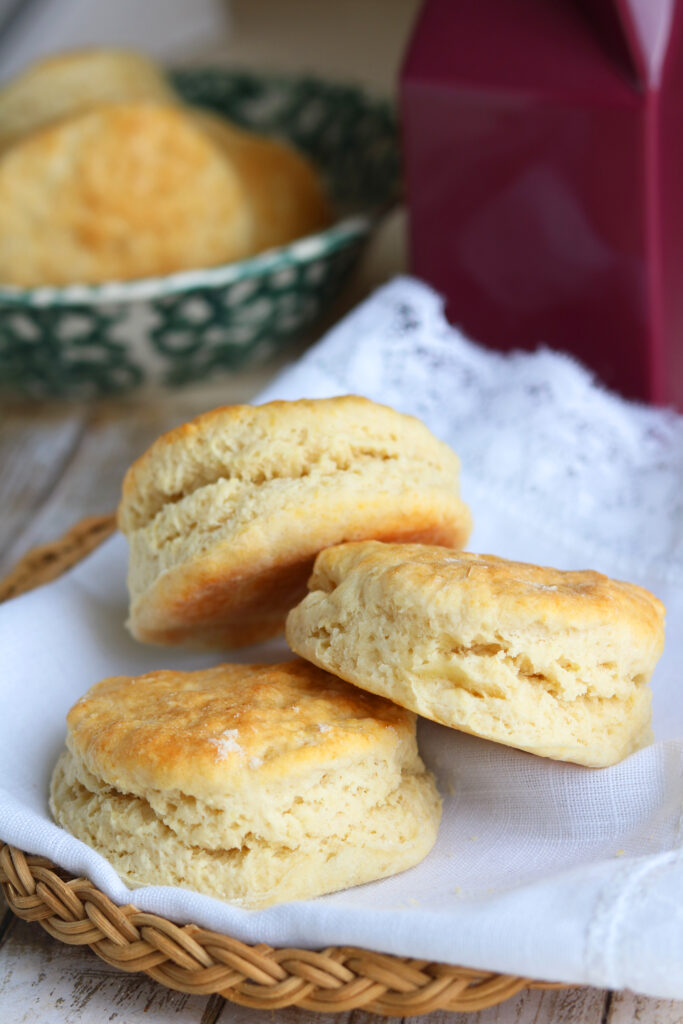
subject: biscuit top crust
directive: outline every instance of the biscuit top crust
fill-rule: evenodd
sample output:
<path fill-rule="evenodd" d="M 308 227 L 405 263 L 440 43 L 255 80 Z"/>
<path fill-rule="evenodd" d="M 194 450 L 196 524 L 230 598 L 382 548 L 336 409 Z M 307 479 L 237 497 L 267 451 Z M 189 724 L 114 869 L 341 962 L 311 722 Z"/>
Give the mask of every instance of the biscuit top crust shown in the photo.
<path fill-rule="evenodd" d="M 67 714 L 67 747 L 93 775 L 122 792 L 139 793 L 150 790 L 177 791 L 200 798 L 224 796 L 254 784 L 291 780 L 318 771 L 336 770 L 359 760 L 415 756 L 415 715 L 382 698 L 364 692 L 301 660 L 275 665 L 226 664 L 196 672 L 158 671 L 137 677 L 110 677 L 93 686 Z"/>
<path fill-rule="evenodd" d="M 87 49 L 54 55 L 40 60 L 12 79 L 0 91 L 0 148 L 54 121 L 105 104 L 143 100 L 160 103 L 179 104 L 182 100 L 172 87 L 166 75 L 156 63 L 136 52 L 118 49 Z"/>
<path fill-rule="evenodd" d="M 7 283 L 25 286 L 123 279 L 157 275 L 242 257 L 250 250 L 251 218 L 246 201 L 246 185 L 206 133 L 180 107 L 143 100 L 108 104 L 49 123 L 0 151 L 0 275 Z"/>
<path fill-rule="evenodd" d="M 507 560 L 496 556 L 467 553 L 441 547 L 413 544 L 401 545 L 369 541 L 340 545 L 323 550 L 317 557 L 308 589 L 330 594 L 343 583 L 349 600 L 361 606 L 388 606 L 395 614 L 418 608 L 443 623 L 450 616 L 471 624 L 499 622 L 505 629 L 539 627 L 546 629 L 577 631 L 614 629 L 635 638 L 656 658 L 663 648 L 664 604 L 650 592 L 632 583 L 617 581 L 592 570 L 567 571 Z"/>
<path fill-rule="evenodd" d="M 127 534 L 148 524 L 166 504 L 178 502 L 189 494 L 220 479 L 239 479 L 256 485 L 275 478 L 292 479 L 306 476 L 314 469 L 323 473 L 350 470 L 362 459 L 403 459 L 429 463 L 444 472 L 444 485 L 457 492 L 459 461 L 455 453 L 428 430 L 419 420 L 359 396 L 345 396 L 327 399 L 276 401 L 259 406 L 242 405 L 222 407 L 206 413 L 158 438 L 126 473 L 118 516 L 119 527 Z"/>

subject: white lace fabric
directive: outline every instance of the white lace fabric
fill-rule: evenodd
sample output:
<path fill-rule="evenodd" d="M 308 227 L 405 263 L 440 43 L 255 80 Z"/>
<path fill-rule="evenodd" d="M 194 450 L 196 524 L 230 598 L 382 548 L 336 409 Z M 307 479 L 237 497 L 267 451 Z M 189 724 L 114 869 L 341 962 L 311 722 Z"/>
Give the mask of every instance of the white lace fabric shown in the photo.
<path fill-rule="evenodd" d="M 629 569 L 642 570 L 646 565 L 664 578 L 683 581 L 683 418 L 669 412 L 627 402 L 599 387 L 584 368 L 568 356 L 546 350 L 500 354 L 471 343 L 444 319 L 441 298 L 421 283 L 404 277 L 383 288 L 261 396 L 297 394 L 310 376 L 321 394 L 356 391 L 422 418 L 439 436 L 453 445 L 462 459 L 464 488 L 473 486 L 547 533 L 598 556 L 605 553 Z"/>
<path fill-rule="evenodd" d="M 0 723 L 0 837 L 53 859 L 71 871 L 87 874 L 113 898 L 179 920 L 192 920 L 251 942 L 318 947 L 345 944 L 546 979 L 632 989 L 656 996 L 683 999 L 683 688 L 683 417 L 627 403 L 597 387 L 587 372 L 567 357 L 549 352 L 504 355 L 478 348 L 445 322 L 439 297 L 418 282 L 404 277 L 387 285 L 332 330 L 315 348 L 270 386 L 261 399 L 360 393 L 420 417 L 461 455 L 463 495 L 472 508 L 475 525 L 469 548 L 564 568 L 593 568 L 649 586 L 668 606 L 668 646 L 653 678 L 655 743 L 612 769 L 592 770 L 541 759 L 422 721 L 419 745 L 444 795 L 444 816 L 436 847 L 421 865 L 397 877 L 312 901 L 250 913 L 178 888 L 154 887 L 128 892 L 106 861 L 49 822 L 45 794 L 49 772 L 63 739 L 65 711 L 92 682 L 106 675 L 168 667 L 170 654 L 135 644 L 124 632 L 126 545 L 116 537 L 64 579 L 0 608 L 0 646 L 5 683 L 12 690 L 13 714 Z M 209 665 L 216 657 L 176 652 L 171 657 L 178 668 Z M 283 647 L 239 651 L 239 661 L 281 658 Z M 41 629 L 40 651 L 30 640 Z"/>

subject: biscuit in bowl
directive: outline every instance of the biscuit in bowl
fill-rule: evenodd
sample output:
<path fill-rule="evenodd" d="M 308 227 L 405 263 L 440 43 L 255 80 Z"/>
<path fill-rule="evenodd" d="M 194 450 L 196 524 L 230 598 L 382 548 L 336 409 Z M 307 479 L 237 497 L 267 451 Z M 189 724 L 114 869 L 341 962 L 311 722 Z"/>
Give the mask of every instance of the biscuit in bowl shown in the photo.
<path fill-rule="evenodd" d="M 590 571 L 568 572 L 436 547 L 368 542 L 334 547 L 319 554 L 309 584 L 310 594 L 288 615 L 286 636 L 291 649 L 323 669 L 442 724 L 539 755 L 595 767 L 612 765 L 651 741 L 651 691 L 647 684 L 664 645 L 664 605 L 645 589 Z"/>
<path fill-rule="evenodd" d="M 89 49 L 58 54 L 39 61 L 11 80 L 0 91 L 0 149 L 22 137 L 60 119 L 110 103 L 127 103 L 141 100 L 167 104 L 182 102 L 163 71 L 155 62 L 137 52 L 115 49 Z"/>
<path fill-rule="evenodd" d="M 236 647 L 262 640 L 283 631 L 286 614 L 306 593 L 306 581 L 318 550 L 343 541 L 371 538 L 463 545 L 471 526 L 469 511 L 458 495 L 459 458 L 418 420 L 358 396 L 226 407 L 209 412 L 159 438 L 126 474 L 118 515 L 119 526 L 129 540 L 130 628 L 135 638 L 152 643 Z"/>
<path fill-rule="evenodd" d="M 142 102 L 107 105 L 63 120 L 26 136 L 0 153 L 0 282 L 24 286 L 130 279 L 240 258 L 250 251 L 252 227 L 244 183 L 211 140 L 179 107 Z"/>
<path fill-rule="evenodd" d="M 116 677 L 96 684 L 68 713 L 67 747 L 53 772 L 50 807 L 57 823 L 104 855 L 128 885 L 164 884 L 193 889 L 251 909 L 315 896 L 395 874 L 423 860 L 435 841 L 441 810 L 434 781 L 419 757 L 415 736 L 415 716 L 385 700 L 365 693 L 300 660 L 277 665 L 224 665 L 198 672 L 157 671 L 140 677 Z"/>
<path fill-rule="evenodd" d="M 223 117 L 207 111 L 193 111 L 193 119 L 213 140 L 244 185 L 252 229 L 250 248 L 253 253 L 261 252 L 326 228 L 332 221 L 332 210 L 321 177 L 308 159 L 285 140 L 271 138 L 241 129 Z"/>
<path fill-rule="evenodd" d="M 125 281 L 239 261 L 328 227 L 333 213 L 321 177 L 308 159 L 289 144 L 238 128 L 224 117 L 185 104 L 160 67 L 141 55 L 118 50 L 90 50 L 60 55 L 34 65 L 0 91 L 0 283 L 23 287 Z"/>

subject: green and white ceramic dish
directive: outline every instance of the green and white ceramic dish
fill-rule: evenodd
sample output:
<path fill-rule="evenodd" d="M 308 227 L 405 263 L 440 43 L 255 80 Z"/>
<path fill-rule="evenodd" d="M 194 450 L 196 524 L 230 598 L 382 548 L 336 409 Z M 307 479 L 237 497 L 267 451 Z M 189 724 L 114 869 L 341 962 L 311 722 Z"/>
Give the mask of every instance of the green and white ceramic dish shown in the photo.
<path fill-rule="evenodd" d="M 358 89 L 312 79 L 284 79 L 216 69 L 186 69 L 173 74 L 174 83 L 188 102 L 216 110 L 245 127 L 290 140 L 313 159 L 324 174 L 340 219 L 326 230 L 244 261 L 137 281 L 24 289 L 0 286 L 0 391 L 26 397 L 69 396 L 85 397 L 126 392 L 144 385 L 172 386 L 198 381 L 267 357 L 286 339 L 311 323 L 340 288 L 378 218 L 398 197 L 400 172 L 395 118 L 390 104 L 371 99 Z"/>

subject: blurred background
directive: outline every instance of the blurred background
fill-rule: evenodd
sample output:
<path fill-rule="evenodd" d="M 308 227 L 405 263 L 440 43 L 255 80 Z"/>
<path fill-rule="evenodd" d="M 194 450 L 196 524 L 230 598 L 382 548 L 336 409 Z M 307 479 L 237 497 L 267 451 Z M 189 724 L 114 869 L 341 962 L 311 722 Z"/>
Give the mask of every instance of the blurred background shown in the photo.
<path fill-rule="evenodd" d="M 192 0 L 146 0 L 145 4 L 129 0 L 0 0 L 0 86 L 46 55 L 86 47 L 124 47 L 139 51 L 172 68 L 216 67 L 230 71 L 244 69 L 263 78 L 280 72 L 297 79 L 310 76 L 328 83 L 361 87 L 365 96 L 389 99 L 393 111 L 401 62 L 419 7 L 419 0 L 347 0 L 342 4 L 319 3 L 309 0 Z M 64 345 L 75 319 L 65 320 L 53 303 L 54 318 L 38 320 L 31 302 L 11 300 L 6 307 L 0 295 L 0 370 L 5 398 L 88 398 L 132 391 L 129 380 L 120 384 L 113 372 L 105 371 L 96 382 L 79 383 Z M 295 331 L 284 348 L 273 338 L 267 357 L 270 373 L 293 357 L 375 287 L 408 268 L 404 209 L 392 201 L 386 203 L 349 267 L 339 269 L 339 282 L 320 300 L 314 326 Z M 113 344 L 126 343 L 132 361 L 150 349 L 149 324 L 164 314 L 163 300 L 152 309 L 136 310 L 107 337 Z M 228 330 L 222 369 L 247 373 L 264 358 L 233 360 L 235 347 Z M 157 349 L 142 369 L 148 380 L 165 381 L 151 364 L 159 362 Z M 172 383 L 193 383 L 195 370 L 176 369 Z M 27 351 L 26 338 L 35 336 L 44 351 L 43 363 L 39 365 L 38 345 Z M 89 317 L 92 311 L 71 303 L 70 312 Z M 211 390 L 214 374 L 204 374 L 203 386 Z M 119 308 L 127 314 L 131 307 L 126 294 Z M 247 383 L 238 387 L 239 394 L 255 390 Z M 64 372 L 53 364 L 57 354 L 62 358 Z M 398 146 L 395 124 L 392 130 L 394 151 Z M 6 358 L 3 363 L 2 332 L 4 325 Z M 230 376 L 222 381 L 230 389 Z"/>
<path fill-rule="evenodd" d="M 210 59 L 298 72 L 324 72 L 326 76 L 349 78 L 387 92 L 394 92 L 400 59 L 419 6 L 419 0 L 346 0 L 340 4 L 300 0 L 194 0 L 190 4 L 181 0 L 115 0 L 0 0 L 0 81 L 9 78 L 34 59 L 60 50 L 86 46 L 130 46 L 176 64 Z"/>
<path fill-rule="evenodd" d="M 172 82 L 185 103 L 215 111 L 239 127 L 288 141 L 310 158 L 328 188 L 332 213 L 326 225 L 269 241 L 251 251 L 109 276 L 22 279 L 11 274 L 27 240 L 20 230 L 8 244 L 1 207 L 22 206 L 23 183 L 8 197 L 0 191 L 0 388 L 11 396 L 98 398 L 154 385 L 192 384 L 261 363 L 288 360 L 382 282 L 408 269 L 445 296 L 447 317 L 475 341 L 503 350 L 547 346 L 571 352 L 608 386 L 628 397 L 683 409 L 683 301 L 678 283 L 683 272 L 683 135 L 683 4 L 674 0 L 482 0 L 346 0 L 342 4 L 297 0 L 118 0 L 0 0 L 0 86 L 46 55 L 86 47 L 129 47 L 177 71 Z M 207 271 L 179 287 L 171 274 L 188 268 Z M 280 254 L 255 270 L 248 260 L 284 245 Z M 2 139 L 4 93 L 0 90 L 0 159 L 13 160 Z M 121 279 L 133 285 L 92 291 L 79 285 L 117 284 Z M 71 220 L 65 234 L 77 235 L 79 222 Z M 267 76 L 290 76 L 280 87 Z M 134 287 L 153 277 L 154 287 Z"/>

